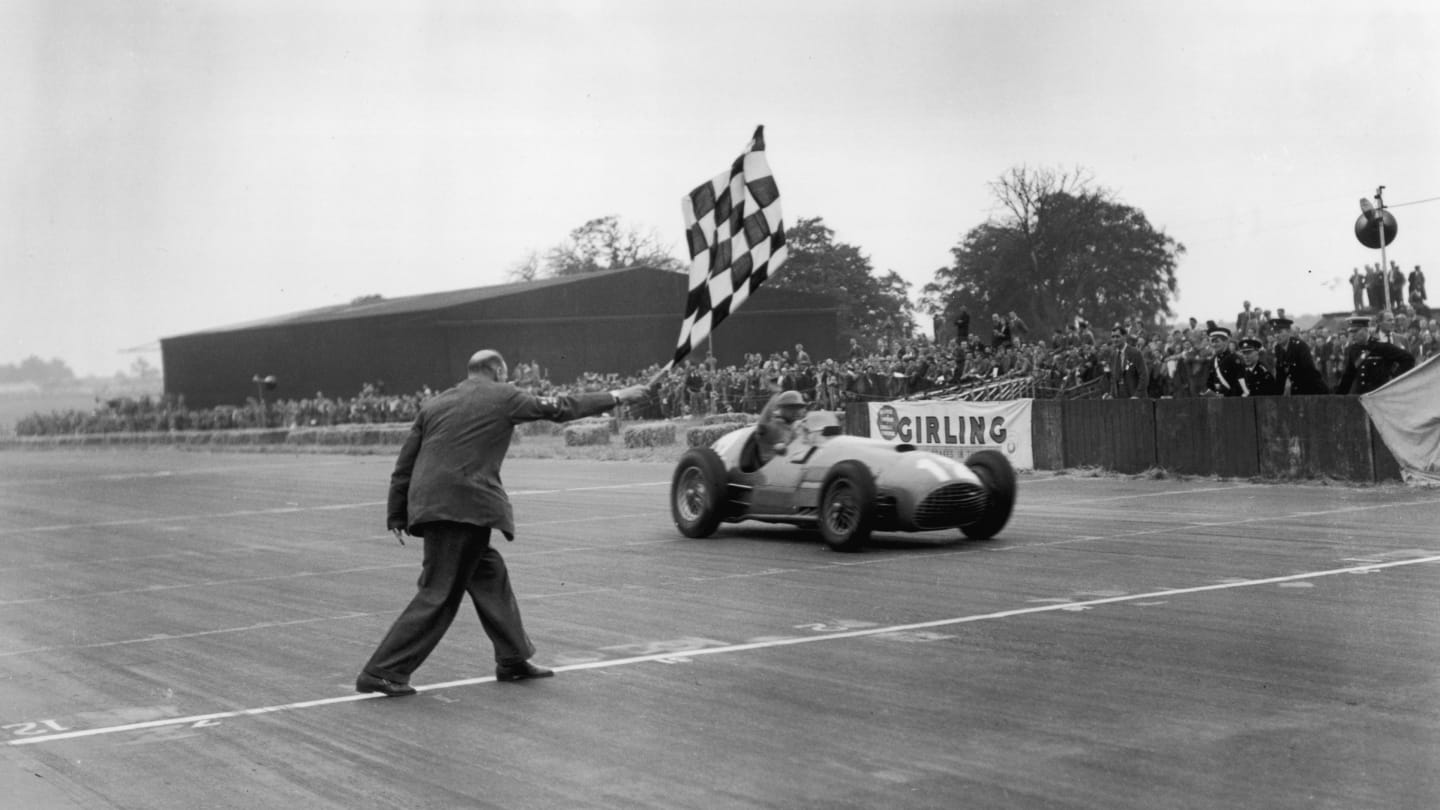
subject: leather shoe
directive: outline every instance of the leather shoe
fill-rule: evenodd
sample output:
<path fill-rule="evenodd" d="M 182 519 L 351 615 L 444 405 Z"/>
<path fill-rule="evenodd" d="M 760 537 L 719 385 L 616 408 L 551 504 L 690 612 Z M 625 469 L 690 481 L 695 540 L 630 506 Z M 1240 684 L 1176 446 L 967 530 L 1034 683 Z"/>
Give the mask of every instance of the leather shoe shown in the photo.
<path fill-rule="evenodd" d="M 504 664 L 497 667 L 496 672 L 497 681 L 515 681 L 527 679 L 550 677 L 555 674 L 553 670 L 545 667 L 535 665 L 527 661 L 511 664 Z"/>
<path fill-rule="evenodd" d="M 389 697 L 402 697 L 416 694 L 417 690 L 406 683 L 399 683 L 370 675 L 362 672 L 357 678 L 356 685 L 356 691 L 362 693 L 381 693 Z"/>

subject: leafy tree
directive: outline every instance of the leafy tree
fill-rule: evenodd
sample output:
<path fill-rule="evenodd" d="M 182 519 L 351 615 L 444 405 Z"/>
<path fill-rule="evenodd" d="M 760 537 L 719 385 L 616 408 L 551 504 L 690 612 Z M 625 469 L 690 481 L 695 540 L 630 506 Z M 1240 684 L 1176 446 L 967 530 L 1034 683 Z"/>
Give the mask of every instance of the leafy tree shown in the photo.
<path fill-rule="evenodd" d="M 1147 324 L 1174 314 L 1169 304 L 1176 291 L 1175 269 L 1185 246 L 1150 225 L 1142 211 L 1116 201 L 1108 190 L 1094 188 L 1088 174 L 1013 168 L 990 186 L 1006 215 L 974 227 L 952 251 L 953 265 L 936 270 L 934 280 L 923 289 L 922 307 L 952 324 L 962 305 L 970 308 L 973 332 L 987 330 L 987 314 L 1015 311 L 1040 336 L 1078 316 L 1105 328 L 1112 323 L 1137 317 Z"/>
<path fill-rule="evenodd" d="M 554 277 L 569 276 L 605 270 L 642 265 L 677 271 L 684 269 L 684 264 L 662 247 L 658 236 L 622 226 L 617 217 L 611 215 L 593 219 L 571 231 L 567 240 L 549 250 L 545 259 L 545 274 Z M 526 265 L 523 264 L 511 273 L 517 277 L 523 277 Z"/>
<path fill-rule="evenodd" d="M 0 365 L 0 383 L 16 383 L 31 382 L 43 387 L 67 384 L 75 381 L 75 374 L 62 359 L 56 358 L 46 361 L 33 354 L 18 364 L 10 364 Z"/>
<path fill-rule="evenodd" d="M 507 272 L 507 279 L 516 282 L 525 282 L 532 281 L 540 277 L 542 266 L 542 262 L 538 252 L 531 251 L 525 258 L 516 262 Z"/>
<path fill-rule="evenodd" d="M 867 343 L 882 335 L 889 337 L 909 337 L 914 333 L 913 306 L 909 298 L 909 284 L 892 270 L 882 277 L 876 276 L 869 259 L 855 246 L 835 240 L 833 231 L 818 217 L 800 220 L 786 229 L 787 259 L 773 279 L 766 285 L 781 289 L 827 295 L 839 299 L 844 308 L 841 319 L 841 340 L 846 344 L 851 336 Z"/>
<path fill-rule="evenodd" d="M 162 377 L 161 370 L 153 366 L 146 360 L 142 357 L 138 357 L 130 366 L 130 375 L 139 380 L 146 381 L 151 381 L 160 380 Z"/>

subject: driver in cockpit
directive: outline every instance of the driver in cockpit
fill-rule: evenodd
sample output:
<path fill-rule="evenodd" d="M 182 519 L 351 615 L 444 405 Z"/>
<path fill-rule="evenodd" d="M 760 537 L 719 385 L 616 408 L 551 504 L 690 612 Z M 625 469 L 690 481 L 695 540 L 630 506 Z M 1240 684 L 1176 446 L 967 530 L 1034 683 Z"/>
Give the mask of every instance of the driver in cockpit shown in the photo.
<path fill-rule="evenodd" d="M 786 455 L 788 446 L 795 437 L 795 423 L 805 415 L 806 404 L 801 394 L 793 390 L 787 390 L 773 395 L 760 414 L 756 430 L 757 441 L 761 465 L 767 463 L 777 455 Z"/>

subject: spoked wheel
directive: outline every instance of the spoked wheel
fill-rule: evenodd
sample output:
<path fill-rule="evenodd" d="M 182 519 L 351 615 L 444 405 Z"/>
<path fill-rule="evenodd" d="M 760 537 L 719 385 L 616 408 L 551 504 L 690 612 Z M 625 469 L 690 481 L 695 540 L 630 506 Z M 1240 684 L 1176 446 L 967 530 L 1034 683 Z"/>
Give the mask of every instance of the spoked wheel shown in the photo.
<path fill-rule="evenodd" d="M 689 449 L 682 456 L 672 479 L 671 498 L 672 516 L 678 529 L 687 537 L 700 538 L 711 536 L 722 519 L 722 506 L 726 493 L 727 477 L 723 462 L 712 448 L 703 447 Z"/>
<path fill-rule="evenodd" d="M 960 529 L 966 536 L 973 539 L 988 539 L 998 534 L 1008 521 L 1016 498 L 1017 478 L 1013 468 L 1005 454 L 992 450 L 981 450 L 970 455 L 965 462 L 977 476 L 986 489 L 988 496 L 988 502 L 985 514 L 977 521 Z"/>
<path fill-rule="evenodd" d="M 870 535 L 874 518 L 876 493 L 874 480 L 868 468 L 859 462 L 847 461 L 836 465 L 827 478 L 822 490 L 819 514 L 819 529 L 827 545 L 835 551 L 851 552 L 860 550 Z"/>

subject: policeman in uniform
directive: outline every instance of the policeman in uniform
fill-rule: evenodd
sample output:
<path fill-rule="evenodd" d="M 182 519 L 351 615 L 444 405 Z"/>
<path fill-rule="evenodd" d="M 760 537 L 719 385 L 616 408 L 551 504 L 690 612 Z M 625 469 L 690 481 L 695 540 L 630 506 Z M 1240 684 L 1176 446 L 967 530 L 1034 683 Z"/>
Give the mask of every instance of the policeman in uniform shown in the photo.
<path fill-rule="evenodd" d="M 1276 395 L 1279 391 L 1275 377 L 1271 372 L 1260 360 L 1260 351 L 1263 345 L 1260 340 L 1247 337 L 1239 342 L 1239 351 L 1242 367 L 1239 383 L 1242 397 Z"/>
<path fill-rule="evenodd" d="M 1324 381 L 1309 344 L 1294 335 L 1292 328 L 1294 322 L 1287 318 L 1277 317 L 1270 321 L 1277 342 L 1274 346 L 1276 393 L 1291 395 L 1313 395 L 1330 393 Z"/>
<path fill-rule="evenodd" d="M 1414 367 L 1415 359 L 1411 353 L 1398 345 L 1377 339 L 1370 333 L 1371 318 L 1367 316 L 1357 316 L 1348 320 L 1347 331 L 1350 336 L 1350 343 L 1346 350 L 1343 375 L 1336 390 L 1339 394 L 1365 394 L 1378 388 Z"/>
<path fill-rule="evenodd" d="M 1214 354 L 1207 384 L 1208 394 L 1229 397 L 1238 397 L 1243 395 L 1240 383 L 1242 368 L 1240 361 L 1230 346 L 1231 330 L 1216 325 L 1210 320 L 1207 331 L 1211 347 Z"/>

